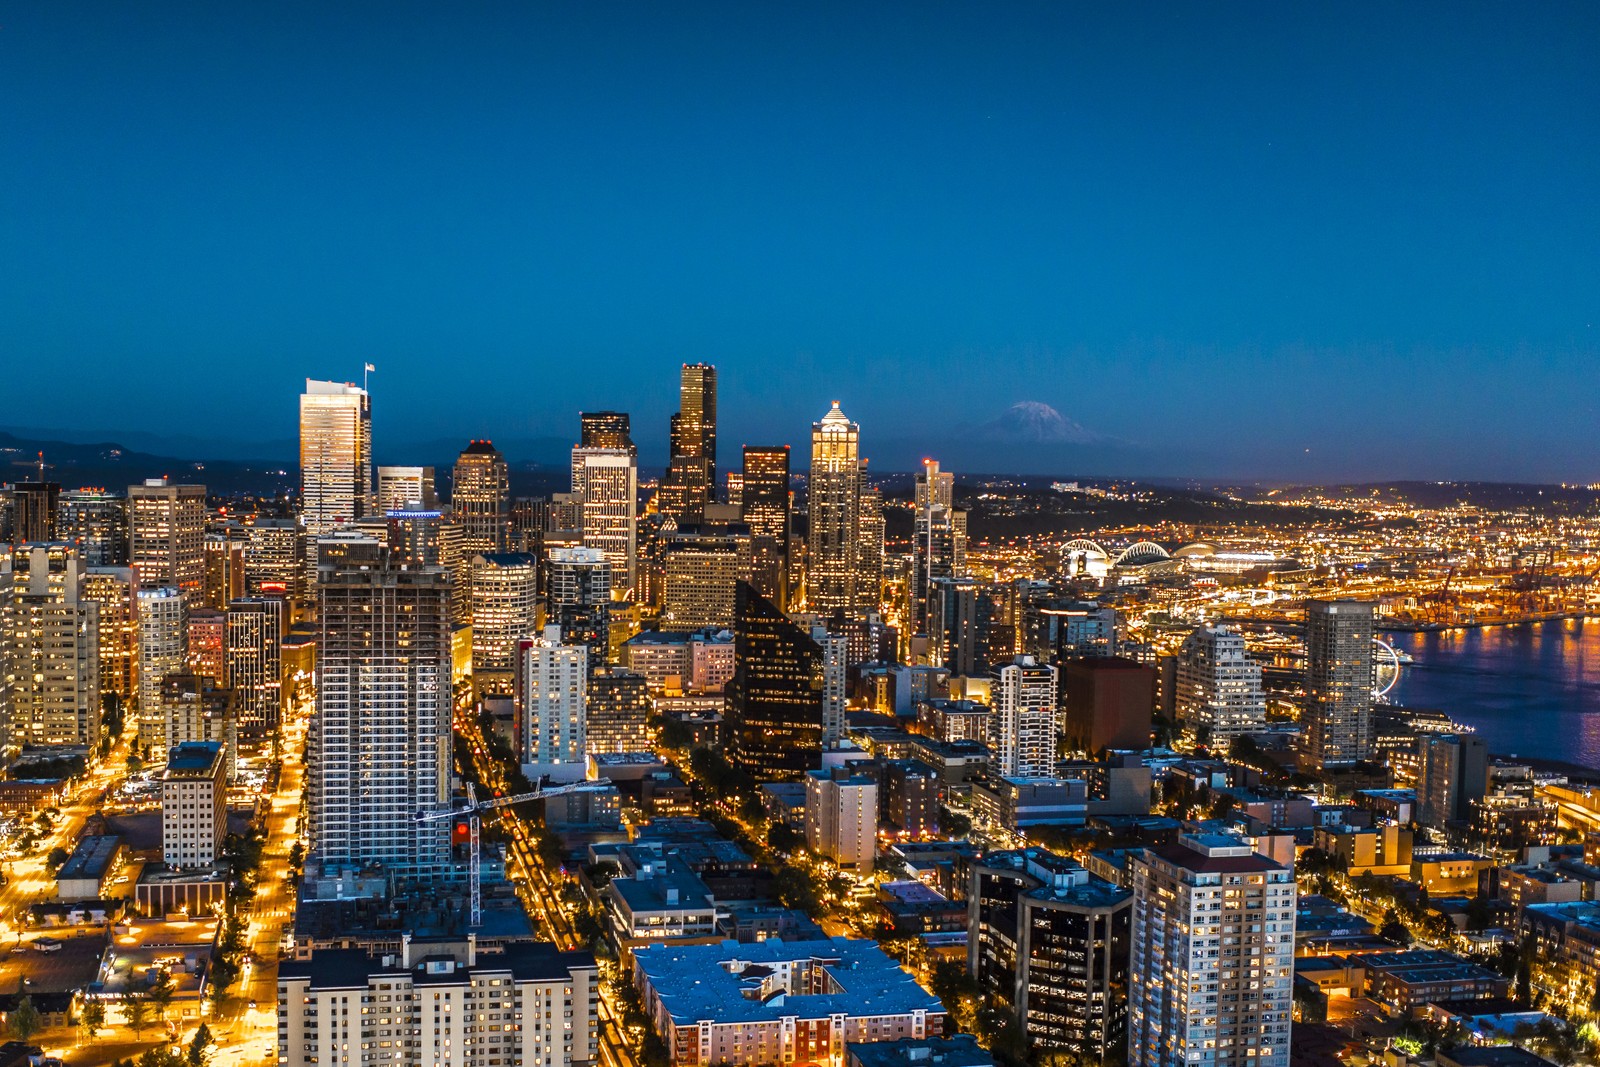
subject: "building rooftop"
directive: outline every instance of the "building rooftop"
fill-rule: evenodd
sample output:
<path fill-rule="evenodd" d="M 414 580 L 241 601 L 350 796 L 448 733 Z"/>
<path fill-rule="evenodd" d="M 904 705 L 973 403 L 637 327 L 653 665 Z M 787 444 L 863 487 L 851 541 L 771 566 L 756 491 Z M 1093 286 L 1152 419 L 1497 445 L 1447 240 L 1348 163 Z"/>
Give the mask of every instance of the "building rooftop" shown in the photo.
<path fill-rule="evenodd" d="M 214 777 L 222 758 L 223 745 L 218 742 L 183 742 L 170 751 L 164 778 L 209 778 Z"/>
<path fill-rule="evenodd" d="M 611 891 L 618 897 L 629 912 L 634 914 L 667 911 L 714 911 L 713 895 L 702 879 L 684 866 L 669 862 L 651 871 L 636 876 L 614 878 L 610 884 Z"/>
<path fill-rule="evenodd" d="M 511 972 L 514 979 L 522 981 L 557 981 L 567 978 L 574 969 L 595 968 L 595 958 L 588 952 L 562 952 L 548 942 L 521 941 L 507 944 L 502 952 L 480 954 L 475 965 L 431 973 L 425 958 L 409 971 L 398 965 L 389 965 L 360 949 L 326 949 L 313 952 L 308 960 L 284 960 L 279 967 L 278 980 L 309 980 L 311 989 L 365 988 L 370 977 L 411 974 L 413 981 L 425 984 L 462 984 L 473 974 Z"/>
<path fill-rule="evenodd" d="M 121 838 L 116 835 L 97 835 L 83 837 L 77 844 L 73 852 L 57 873 L 57 881 L 86 878 L 99 879 L 106 873 L 116 856 L 121 845 Z"/>
<path fill-rule="evenodd" d="M 853 1067 L 993 1067 L 994 1061 L 991 1054 L 979 1046 L 975 1037 L 969 1034 L 959 1034 L 950 1038 L 908 1039 L 898 1041 L 846 1043 L 846 1062 Z"/>

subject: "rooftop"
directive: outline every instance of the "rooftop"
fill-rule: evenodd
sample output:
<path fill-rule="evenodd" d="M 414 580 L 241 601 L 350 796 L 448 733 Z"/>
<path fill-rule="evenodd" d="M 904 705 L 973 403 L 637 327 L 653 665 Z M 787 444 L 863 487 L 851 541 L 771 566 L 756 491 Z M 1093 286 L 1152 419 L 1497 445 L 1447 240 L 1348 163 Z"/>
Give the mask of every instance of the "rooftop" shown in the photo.
<path fill-rule="evenodd" d="M 365 988 L 370 977 L 410 975 L 414 981 L 424 984 L 464 984 L 472 974 L 491 974 L 509 972 L 518 981 L 559 981 L 567 978 L 574 969 L 595 967 L 594 957 L 588 952 L 562 952 L 548 942 L 519 941 L 507 944 L 502 953 L 482 953 L 474 966 L 453 968 L 443 973 L 430 973 L 423 962 L 409 972 L 401 966 L 387 965 L 360 949 L 331 949 L 314 951 L 306 960 L 284 960 L 279 967 L 279 980 L 308 980 L 312 989 Z"/>
<path fill-rule="evenodd" d="M 183 742 L 172 749 L 169 755 L 165 777 L 169 779 L 176 778 L 209 778 L 214 776 L 222 757 L 223 745 L 218 742 Z"/>
<path fill-rule="evenodd" d="M 57 873 L 57 880 L 88 878 L 98 879 L 103 876 L 115 858 L 121 844 L 121 838 L 115 835 L 85 836 L 79 841 L 70 857 Z"/>

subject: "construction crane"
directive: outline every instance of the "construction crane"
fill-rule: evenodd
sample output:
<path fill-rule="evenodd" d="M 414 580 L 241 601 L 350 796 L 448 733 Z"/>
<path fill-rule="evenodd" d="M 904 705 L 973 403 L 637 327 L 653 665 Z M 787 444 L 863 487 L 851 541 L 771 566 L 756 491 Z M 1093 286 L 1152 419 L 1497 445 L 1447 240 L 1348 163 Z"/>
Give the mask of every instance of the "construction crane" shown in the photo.
<path fill-rule="evenodd" d="M 480 837 L 481 833 L 480 816 L 481 812 L 535 800 L 543 800 L 576 793 L 604 791 L 612 786 L 607 778 L 539 789 L 514 796 L 487 798 L 480 801 L 471 782 L 466 783 L 467 807 L 432 813 L 418 812 L 416 818 L 418 824 L 446 819 L 467 818 L 469 825 L 470 928 L 478 928 L 482 922 Z"/>

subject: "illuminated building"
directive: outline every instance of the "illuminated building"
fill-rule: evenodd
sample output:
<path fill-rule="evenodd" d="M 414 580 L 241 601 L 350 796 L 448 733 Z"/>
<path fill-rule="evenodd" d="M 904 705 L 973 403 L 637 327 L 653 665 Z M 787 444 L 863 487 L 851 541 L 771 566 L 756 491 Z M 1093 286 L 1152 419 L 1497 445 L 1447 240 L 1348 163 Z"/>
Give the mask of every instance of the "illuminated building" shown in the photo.
<path fill-rule="evenodd" d="M 684 524 L 701 522 L 707 504 L 712 500 L 716 481 L 717 378 L 715 368 L 705 364 L 684 364 L 681 371 L 680 390 L 680 411 L 670 419 L 669 465 L 660 487 L 658 510 Z"/>
<path fill-rule="evenodd" d="M 285 620 L 283 601 L 275 598 L 240 598 L 229 604 L 227 616 L 226 683 L 235 693 L 238 722 L 242 731 L 260 736 L 269 735 L 278 729 L 282 714 L 282 643 Z"/>
<path fill-rule="evenodd" d="M 160 686 L 168 675 L 184 673 L 187 659 L 187 614 L 182 594 L 171 586 L 154 589 L 140 589 L 137 594 L 137 615 L 139 631 L 139 744 L 150 749 L 153 757 L 164 758 L 167 747 L 164 718 L 160 704 Z"/>
<path fill-rule="evenodd" d="M 463 529 L 465 548 L 469 555 L 504 552 L 508 546 L 510 527 L 509 471 L 504 457 L 488 440 L 474 440 L 459 454 L 454 470 L 451 492 L 451 519 Z"/>
<path fill-rule="evenodd" d="M 204 485 L 172 485 L 165 479 L 147 479 L 144 484 L 130 487 L 128 493 L 130 524 L 130 562 L 137 572 L 142 589 L 176 588 L 192 606 L 201 603 L 205 584 L 205 548 L 206 492 Z"/>
<path fill-rule="evenodd" d="M 588 651 L 588 664 L 593 670 L 609 662 L 610 632 L 611 564 L 599 549 L 580 547 L 551 549 L 548 555 L 548 621 L 558 626 L 564 643 L 584 645 Z"/>
<path fill-rule="evenodd" d="M 302 602 L 306 596 L 306 581 L 305 542 L 295 521 L 281 519 L 258 519 L 248 527 L 245 551 L 246 591 L 249 596 L 282 596 L 292 604 Z"/>
<path fill-rule="evenodd" d="M 430 511 L 438 509 L 435 470 L 432 466 L 378 466 L 377 471 L 377 494 L 378 514 L 385 515 L 393 511 Z"/>
<path fill-rule="evenodd" d="M 1129 1064 L 1133 1067 L 1158 1067 L 1195 1062 L 1225 1067 L 1285 1067 L 1289 1062 L 1296 910 L 1293 869 L 1258 854 L 1242 839 L 1218 834 L 1184 835 L 1174 844 L 1149 848 L 1129 858 L 1134 893 L 1129 991 Z"/>
<path fill-rule="evenodd" d="M 320 562 L 316 705 L 308 735 L 306 798 L 312 850 L 325 877 L 338 870 L 378 865 L 404 877 L 436 877 L 447 872 L 449 861 L 449 820 L 418 821 L 417 815 L 445 810 L 449 804 L 451 656 L 448 575 L 440 567 L 398 567 L 378 540 L 356 536 L 345 545 L 340 558 Z"/>
<path fill-rule="evenodd" d="M 228 601 L 246 595 L 245 560 L 248 535 L 244 528 L 234 523 L 230 522 L 206 532 L 203 540 L 205 572 L 203 593 L 198 603 L 217 609 L 225 608 Z"/>
<path fill-rule="evenodd" d="M 665 631 L 691 632 L 708 628 L 727 629 L 733 625 L 736 587 L 751 578 L 751 540 L 741 532 L 719 533 L 680 534 L 671 538 L 665 546 L 663 564 L 664 575 L 660 628 Z"/>
<path fill-rule="evenodd" d="M 926 631 L 928 638 L 928 658 L 930 665 L 946 667 L 953 676 L 980 676 L 988 671 L 993 616 L 996 611 L 988 587 L 970 578 L 936 577 L 930 580 L 927 592 Z"/>
<path fill-rule="evenodd" d="M 743 492 L 743 484 L 744 476 L 742 471 L 726 471 L 724 475 L 725 495 L 726 504 L 742 513 L 744 503 Z"/>
<path fill-rule="evenodd" d="M 859 451 L 859 428 L 843 414 L 837 401 L 821 421 L 813 425 L 811 463 L 808 479 L 808 501 L 807 606 L 811 611 L 826 614 L 836 611 L 854 612 L 862 604 L 856 587 L 859 570 L 857 539 L 860 533 L 860 499 L 863 479 Z"/>
<path fill-rule="evenodd" d="M 124 567 L 88 567 L 84 580 L 83 599 L 99 604 L 98 646 L 101 692 L 115 694 L 124 709 L 131 708 L 139 692 L 140 632 L 137 612 L 136 579 L 132 568 Z"/>
<path fill-rule="evenodd" d="M 821 653 L 820 672 L 818 678 L 821 699 L 822 733 L 821 742 L 824 750 L 834 750 L 844 737 L 846 723 L 848 668 L 850 664 L 848 635 L 833 632 L 823 626 L 813 626 L 810 631 L 811 639 Z"/>
<path fill-rule="evenodd" d="M 1474 802 L 1482 800 L 1487 792 L 1489 757 L 1484 739 L 1470 735 L 1426 735 L 1418 739 L 1421 769 L 1416 789 L 1418 821 L 1425 825 L 1442 829 L 1449 824 L 1464 822 L 1471 817 Z"/>
<path fill-rule="evenodd" d="M 1029 1048 L 1071 1050 L 1092 1063 L 1118 1057 L 1127 1040 L 1128 957 L 1132 892 L 1096 878 L 1075 861 L 1038 847 L 991 853 L 973 864 L 968 897 L 968 971 L 976 978 L 986 1002 L 1014 1017 Z"/>
<path fill-rule="evenodd" d="M 0 722 L 4 745 L 93 745 L 98 738 L 100 715 L 99 604 L 85 596 L 85 568 L 74 547 L 60 542 L 17 545 L 0 568 L 0 706 L 5 716 Z"/>
<path fill-rule="evenodd" d="M 877 487 L 863 484 L 857 504 L 857 529 L 855 541 L 856 561 L 855 596 L 857 603 L 856 617 L 875 614 L 881 606 L 883 581 L 885 570 L 884 562 L 886 522 L 883 509 L 882 491 Z"/>
<path fill-rule="evenodd" d="M 594 672 L 587 682 L 587 721 L 585 729 L 585 749 L 589 755 L 625 752 L 648 752 L 654 749 L 654 732 L 649 723 L 652 707 L 648 683 L 643 675 L 626 669 L 614 667 Z"/>
<path fill-rule="evenodd" d="M 600 550 L 609 562 L 613 591 L 620 596 L 635 587 L 637 558 L 637 462 L 632 449 L 579 448 L 573 449 L 573 492 L 581 502 L 580 530 L 583 547 Z"/>
<path fill-rule="evenodd" d="M 879 810 L 879 782 L 872 774 L 847 768 L 831 768 L 808 771 L 805 776 L 806 798 L 804 827 L 807 845 L 812 851 L 831 860 L 842 869 L 849 869 L 862 876 L 870 874 L 874 867 Z"/>
<path fill-rule="evenodd" d="M 1374 605 L 1371 601 L 1339 600 L 1309 600 L 1306 604 L 1306 733 L 1310 758 L 1316 767 L 1353 763 L 1371 757 L 1373 742 L 1372 714 Z"/>
<path fill-rule="evenodd" d="M 917 475 L 914 488 L 912 579 L 910 598 L 912 632 L 931 633 L 928 615 L 931 583 L 937 579 L 964 576 L 966 568 L 966 513 L 953 507 L 954 475 L 940 471 L 937 461 L 925 458 L 923 471 Z"/>
<path fill-rule="evenodd" d="M 784 610 L 789 603 L 790 561 L 789 540 L 791 523 L 790 450 L 786 445 L 777 447 L 744 447 L 740 494 L 741 514 L 751 534 L 752 572 L 751 583 L 758 593 Z"/>
<path fill-rule="evenodd" d="M 102 489 L 85 489 L 63 491 L 60 498 L 58 526 L 60 539 L 76 544 L 86 565 L 93 567 L 125 567 L 129 560 L 129 523 L 127 501 L 125 497 L 108 493 Z"/>
<path fill-rule="evenodd" d="M 220 745 L 226 769 L 225 778 L 234 778 L 237 755 L 237 726 L 233 692 L 225 687 L 221 679 L 192 673 L 168 675 L 160 686 L 162 711 L 165 722 L 164 733 L 169 751 L 188 744 L 213 743 Z"/>
<path fill-rule="evenodd" d="M 824 649 L 771 602 L 742 582 L 736 595 L 734 679 L 730 682 L 726 727 L 729 755 L 735 763 L 759 781 L 778 779 L 798 780 L 804 773 L 820 766 L 824 735 L 823 683 Z"/>
<path fill-rule="evenodd" d="M 308 379 L 300 401 L 301 519 L 307 533 L 315 538 L 339 526 L 374 514 L 372 496 L 373 477 L 370 398 L 365 389 L 349 384 Z"/>
<path fill-rule="evenodd" d="M 1040 778 L 1052 776 L 1056 758 L 1057 668 L 1039 664 L 1031 657 L 1016 657 L 1015 662 L 990 669 L 991 707 L 988 743 L 994 754 L 994 771 L 1002 777 Z"/>
<path fill-rule="evenodd" d="M 1177 719 L 1213 741 L 1226 744 L 1239 735 L 1262 729 L 1266 722 L 1266 702 L 1260 665 L 1248 656 L 1243 636 L 1229 627 L 1202 625 L 1185 639 L 1176 657 L 1174 709 Z"/>
<path fill-rule="evenodd" d="M 543 636 L 521 638 L 516 647 L 514 690 L 520 734 L 521 763 L 525 774 L 533 780 L 545 775 L 556 781 L 569 782 L 585 778 L 587 763 L 586 739 L 588 675 L 588 650 L 582 643 L 563 643 L 559 626 L 546 626 Z"/>
<path fill-rule="evenodd" d="M 580 447 L 588 449 L 624 450 L 633 453 L 635 448 L 630 436 L 630 417 L 624 411 L 580 412 Z"/>
<path fill-rule="evenodd" d="M 536 556 L 518 553 L 488 553 L 474 555 L 471 562 L 472 646 L 474 682 L 478 692 L 509 692 L 516 642 L 537 632 L 540 623 Z"/>
<path fill-rule="evenodd" d="M 12 488 L 13 515 L 12 522 L 12 539 L 15 544 L 55 542 L 60 539 L 57 533 L 61 487 L 57 482 L 18 482 Z"/>
<path fill-rule="evenodd" d="M 185 742 L 172 747 L 162 781 L 163 860 L 170 867 L 177 869 L 210 867 L 222 857 L 222 847 L 227 827 L 224 745 L 213 742 Z"/>
<path fill-rule="evenodd" d="M 1021 606 L 1028 653 L 1045 662 L 1059 664 L 1069 659 L 1113 655 L 1116 649 L 1117 629 L 1115 609 L 1109 605 L 1052 598 L 1029 599 Z"/>
<path fill-rule="evenodd" d="M 225 612 L 214 608 L 201 607 L 189 610 L 187 624 L 187 668 L 194 673 L 214 679 L 220 684 L 225 684 L 226 674 L 227 621 Z"/>

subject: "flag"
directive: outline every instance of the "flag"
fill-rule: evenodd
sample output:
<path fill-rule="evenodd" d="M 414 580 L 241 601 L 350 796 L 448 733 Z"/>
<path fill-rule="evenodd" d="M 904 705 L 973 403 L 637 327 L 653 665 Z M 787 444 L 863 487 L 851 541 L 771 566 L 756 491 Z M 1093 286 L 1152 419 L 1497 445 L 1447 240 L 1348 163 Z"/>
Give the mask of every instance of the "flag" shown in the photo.
<path fill-rule="evenodd" d="M 375 372 L 375 366 L 370 363 L 364 363 L 364 370 L 368 372 Z"/>

